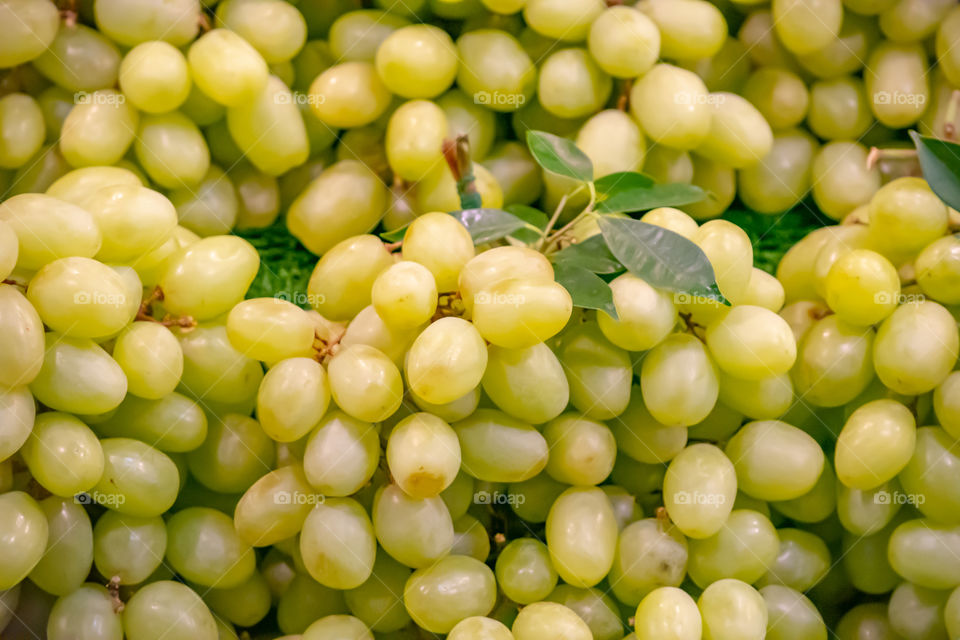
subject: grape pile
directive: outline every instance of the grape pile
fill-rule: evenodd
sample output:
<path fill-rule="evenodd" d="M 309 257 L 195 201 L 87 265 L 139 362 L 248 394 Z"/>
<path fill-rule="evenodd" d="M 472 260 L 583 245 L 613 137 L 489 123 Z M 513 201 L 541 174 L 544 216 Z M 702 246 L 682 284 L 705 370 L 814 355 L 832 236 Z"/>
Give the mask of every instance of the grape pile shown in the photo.
<path fill-rule="evenodd" d="M 951 0 L 639 0 L 387 0 L 0 0 L 0 636 L 5 640 L 818 640 L 960 640 L 960 219 L 940 172 L 924 181 L 903 129 L 953 139 L 960 99 L 960 8 Z M 830 221 L 789 248 L 773 275 L 755 266 L 752 238 L 722 215 L 739 196 L 741 206 L 764 215 L 813 206 Z M 289 231 L 287 249 L 313 269 L 303 285 L 250 294 L 254 280 L 290 283 L 297 274 L 273 268 L 242 234 L 279 225 Z"/>

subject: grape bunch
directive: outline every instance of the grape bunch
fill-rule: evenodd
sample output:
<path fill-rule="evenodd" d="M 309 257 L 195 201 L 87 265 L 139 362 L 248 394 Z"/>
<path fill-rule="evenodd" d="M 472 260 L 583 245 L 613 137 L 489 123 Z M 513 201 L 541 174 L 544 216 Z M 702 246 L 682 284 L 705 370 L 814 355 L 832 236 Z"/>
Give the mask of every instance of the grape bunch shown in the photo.
<path fill-rule="evenodd" d="M 5 640 L 787 640 L 951 640 L 960 639 L 960 217 L 944 154 L 937 163 L 905 146 L 910 126 L 953 154 L 960 81 L 960 7 L 945 0 L 641 0 L 635 4 L 582 0 L 0 0 L 0 635 Z M 752 237 L 721 215 L 732 206 L 795 219 L 811 206 L 831 222 L 790 247 L 772 274 L 756 266 Z M 257 252 L 257 230 L 279 230 L 309 275 Z"/>

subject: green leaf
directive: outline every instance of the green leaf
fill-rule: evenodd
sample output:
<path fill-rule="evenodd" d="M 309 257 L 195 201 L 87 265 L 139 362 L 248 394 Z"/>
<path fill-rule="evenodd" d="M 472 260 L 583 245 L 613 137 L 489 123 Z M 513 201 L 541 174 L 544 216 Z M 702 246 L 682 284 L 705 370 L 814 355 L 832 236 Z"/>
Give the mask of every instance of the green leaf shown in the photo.
<path fill-rule="evenodd" d="M 603 236 L 599 234 L 589 237 L 581 242 L 571 245 L 552 255 L 551 258 L 555 265 L 561 264 L 582 267 L 593 273 L 610 274 L 623 270 L 623 266 L 610 251 Z"/>
<path fill-rule="evenodd" d="M 457 218 L 467 228 L 476 244 L 481 244 L 502 238 L 526 227 L 527 223 L 516 216 L 502 210 L 485 208 L 477 208 L 455 211 L 450 214 Z"/>
<path fill-rule="evenodd" d="M 380 238 L 387 242 L 393 242 L 402 241 L 409 226 L 409 223 L 399 228 L 379 234 Z"/>
<path fill-rule="evenodd" d="M 631 219 L 603 217 L 599 221 L 601 231 L 612 253 L 630 272 L 655 287 L 683 294 L 711 299 L 728 304 L 718 288 L 713 268 L 703 251 L 694 243 L 680 235 L 664 228 Z"/>
<path fill-rule="evenodd" d="M 960 145 L 940 139 L 920 135 L 915 131 L 909 131 L 915 144 L 924 177 L 934 192 L 949 206 L 955 209 L 960 208 Z"/>
<path fill-rule="evenodd" d="M 595 210 L 602 213 L 627 212 L 643 211 L 664 206 L 680 206 L 697 202 L 703 199 L 705 194 L 701 188 L 693 185 L 680 183 L 664 184 L 656 184 L 648 175 L 632 172 L 622 172 L 607 175 L 595 182 L 598 198 Z"/>
<path fill-rule="evenodd" d="M 506 211 L 526 222 L 531 226 L 542 231 L 549 222 L 548 216 L 543 212 L 530 206 L 517 204 L 512 204 L 505 207 Z M 532 244 L 540 239 L 542 233 L 539 233 L 532 228 L 524 228 L 513 233 L 512 237 L 528 245 Z"/>
<path fill-rule="evenodd" d="M 540 166 L 550 172 L 584 182 L 589 182 L 593 180 L 593 166 L 589 158 L 571 140 L 541 131 L 528 130 L 526 135 L 527 143 L 531 153 Z"/>
<path fill-rule="evenodd" d="M 555 280 L 560 284 L 570 293 L 574 306 L 584 308 L 601 310 L 609 314 L 613 319 L 619 319 L 613 301 L 612 291 L 608 283 L 584 267 L 568 263 L 560 263 L 555 265 Z"/>

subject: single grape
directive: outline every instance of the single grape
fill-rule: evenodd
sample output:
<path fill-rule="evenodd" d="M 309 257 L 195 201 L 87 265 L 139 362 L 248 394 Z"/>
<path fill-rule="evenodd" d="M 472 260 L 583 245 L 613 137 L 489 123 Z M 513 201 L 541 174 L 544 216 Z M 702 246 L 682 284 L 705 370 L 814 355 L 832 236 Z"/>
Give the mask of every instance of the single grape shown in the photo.
<path fill-rule="evenodd" d="M 369 578 L 373 570 L 376 551 L 376 542 L 372 523 L 360 504 L 349 498 L 328 498 L 315 506 L 308 514 L 300 534 L 299 546 L 305 567 L 311 576 L 323 585 L 338 589 L 350 589 L 358 587 Z"/>
<path fill-rule="evenodd" d="M 121 584 L 132 585 L 144 582 L 160 565 L 166 550 L 167 540 L 166 526 L 159 516 L 142 518 L 113 511 L 107 511 L 97 519 L 93 532 L 93 560 L 99 573 L 110 578 L 117 577 Z"/>
<path fill-rule="evenodd" d="M 669 585 L 655 589 L 642 599 L 637 608 L 634 618 L 636 640 L 652 640 L 657 637 L 666 640 L 695 640 L 701 637 L 703 629 L 703 622 L 696 602 L 683 590 Z"/>
<path fill-rule="evenodd" d="M 41 559 L 47 546 L 49 526 L 44 512 L 33 498 L 20 491 L 10 491 L 0 495 L 0 530 L 6 542 L 0 556 L 0 589 L 6 590 L 14 587 L 29 574 Z"/>
<path fill-rule="evenodd" d="M 616 520 L 611 506 L 603 491 L 594 487 L 572 487 L 561 494 L 550 508 L 546 523 L 546 536 L 552 562 L 559 575 L 565 582 L 574 586 L 587 587 L 596 585 L 609 571 L 613 564 L 618 534 Z"/>
<path fill-rule="evenodd" d="M 169 633 L 173 633 L 180 637 L 188 637 L 198 640 L 216 640 L 218 636 L 217 627 L 213 617 L 206 605 L 194 591 L 181 583 L 166 580 L 162 580 L 150 584 L 137 591 L 126 604 L 123 613 L 123 626 L 125 637 L 131 640 L 159 640 Z"/>

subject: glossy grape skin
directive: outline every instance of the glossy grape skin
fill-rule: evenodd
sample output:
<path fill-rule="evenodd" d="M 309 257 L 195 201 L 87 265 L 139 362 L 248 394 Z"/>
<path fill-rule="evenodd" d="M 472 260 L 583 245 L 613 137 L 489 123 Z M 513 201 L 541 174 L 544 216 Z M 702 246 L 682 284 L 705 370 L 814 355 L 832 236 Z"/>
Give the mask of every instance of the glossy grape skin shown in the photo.
<path fill-rule="evenodd" d="M 247 580 L 255 569 L 255 558 L 251 547 L 241 540 L 234 529 L 233 522 L 228 516 L 214 509 L 199 507 L 193 507 L 178 512 L 167 521 L 168 542 L 165 557 L 173 569 L 190 581 L 206 586 L 221 588 L 235 587 Z"/>
<path fill-rule="evenodd" d="M 162 580 L 150 584 L 137 591 L 131 599 L 127 602 L 123 612 L 123 625 L 126 638 L 130 640 L 159 640 L 169 633 L 173 633 L 180 637 L 188 637 L 198 640 L 216 640 L 218 636 L 216 624 L 208 608 L 194 591 L 185 585 L 172 581 Z"/>
<path fill-rule="evenodd" d="M 530 479 L 544 469 L 548 456 L 548 441 L 531 425 L 491 409 L 480 409 L 470 416 L 454 425 L 463 456 L 463 471 L 480 480 L 490 482 L 520 482 Z"/>
<path fill-rule="evenodd" d="M 527 0 L 523 10 L 523 17 L 526 23 L 536 32 L 549 38 L 572 42 L 578 42 L 586 39 L 591 23 L 603 12 L 604 4 L 598 0 L 577 0 L 573 2 L 560 2 L 556 0 Z"/>
<path fill-rule="evenodd" d="M 127 438 L 108 438 L 100 441 L 104 457 L 104 472 L 91 494 L 99 504 L 124 514 L 141 517 L 152 517 L 162 514 L 172 506 L 179 490 L 179 473 L 175 464 L 169 457 L 145 443 Z"/>
<path fill-rule="evenodd" d="M 94 14 L 98 28 L 113 40 L 125 46 L 130 47 L 149 40 L 164 40 L 178 47 L 188 44 L 196 36 L 199 26 L 196 18 L 200 10 L 200 3 L 196 0 L 177 0 L 173 2 L 156 2 L 152 0 L 96 0 L 93 4 Z"/>
<path fill-rule="evenodd" d="M 326 372 L 318 362 L 306 357 L 284 359 L 268 370 L 261 382 L 257 397 L 257 417 L 266 434 L 278 442 L 293 442 L 306 435 L 320 420 L 326 412 L 330 401 L 330 392 Z"/>
<path fill-rule="evenodd" d="M 813 52 L 827 45 L 839 34 L 843 15 L 843 7 L 838 0 L 778 0 L 773 5 L 773 22 L 777 35 L 785 48 L 796 54 L 805 54 Z"/>
<path fill-rule="evenodd" d="M 304 470 L 311 485 L 324 495 L 345 496 L 355 493 L 369 481 L 377 467 L 380 455 L 379 435 L 372 424 L 360 421 L 336 410 L 328 414 L 322 419 L 308 439 L 304 456 Z"/>
<path fill-rule="evenodd" d="M 0 389 L 0 422 L 3 426 L 0 430 L 0 460 L 6 460 L 16 453 L 29 438 L 35 421 L 36 407 L 35 402 L 28 388 L 24 386 Z"/>
<path fill-rule="evenodd" d="M 122 619 L 119 613 L 115 611 L 113 601 L 106 588 L 98 584 L 88 583 L 80 586 L 57 600 L 50 612 L 46 627 L 46 637 L 52 640 L 122 640 L 123 636 Z"/>
<path fill-rule="evenodd" d="M 830 268 L 824 285 L 827 302 L 842 320 L 858 326 L 864 326 L 878 323 L 894 311 L 897 306 L 900 295 L 900 279 L 894 266 L 883 256 L 867 249 L 855 249 L 840 256 Z"/>
<path fill-rule="evenodd" d="M 816 606 L 802 593 L 781 585 L 768 585 L 759 590 L 763 597 L 768 611 L 767 633 L 766 637 L 772 640 L 827 640 L 827 628 Z"/>
<path fill-rule="evenodd" d="M 409 614 L 420 627 L 435 633 L 446 633 L 462 620 L 469 617 L 486 615 L 493 609 L 496 599 L 496 584 L 493 571 L 475 558 L 451 554 L 430 567 L 420 569 L 411 575 L 404 588 L 404 602 Z"/>
<path fill-rule="evenodd" d="M 459 277 L 459 288 L 465 307 L 472 311 L 474 298 L 481 290 L 489 288 L 507 279 L 514 278 L 535 282 L 553 281 L 554 277 L 553 268 L 549 261 L 540 253 L 528 248 L 506 246 L 495 248 L 479 253 L 460 268 Z"/>
<path fill-rule="evenodd" d="M 672 301 L 672 296 L 666 292 L 654 288 L 641 279 L 629 274 L 624 274 L 610 282 L 618 317 L 616 321 L 605 313 L 599 313 L 597 319 L 600 329 L 608 339 L 616 345 L 629 351 L 646 351 L 662 341 L 672 330 L 677 319 L 677 313 Z"/>
<path fill-rule="evenodd" d="M 520 604 L 530 604 L 544 599 L 552 592 L 557 583 L 558 576 L 552 564 L 547 547 L 540 541 L 530 538 L 520 538 L 510 542 L 499 554 L 496 564 L 496 576 L 498 584 L 508 598 Z"/>
<path fill-rule="evenodd" d="M 453 82 L 457 74 L 458 64 L 456 49 L 448 34 L 437 27 L 422 24 L 403 27 L 396 30 L 382 42 L 376 53 L 375 64 L 381 79 L 390 91 L 405 98 L 431 98 L 443 93 Z"/>
<path fill-rule="evenodd" d="M 122 92 L 138 110 L 154 113 L 162 113 L 176 109 L 186 101 L 190 91 L 191 83 L 186 58 L 173 45 L 160 41 L 140 44 L 125 55 L 119 70 L 119 82 Z"/>
<path fill-rule="evenodd" d="M 880 173 L 876 167 L 869 168 L 866 162 L 868 150 L 859 143 L 847 141 L 835 141 L 824 145 L 815 155 L 812 167 L 812 178 L 814 199 L 820 209 L 828 216 L 836 220 L 841 219 L 859 205 L 867 203 L 880 186 Z"/>
<path fill-rule="evenodd" d="M 873 347 L 874 364 L 878 377 L 887 387 L 899 393 L 914 395 L 931 391 L 947 376 L 955 364 L 960 346 L 960 336 L 954 318 L 944 307 L 932 301 L 922 300 L 901 305 L 880 326 Z"/>
<path fill-rule="evenodd" d="M 44 512 L 30 496 L 20 491 L 12 491 L 0 495 L 0 526 L 5 542 L 4 548 L 0 556 L 0 589 L 6 590 L 12 588 L 28 575 L 41 559 L 47 545 L 49 526 Z"/>
<path fill-rule="evenodd" d="M 598 420 L 610 419 L 624 412 L 630 399 L 632 371 L 630 356 L 627 352 L 611 344 L 603 335 L 596 323 L 587 323 L 573 328 L 564 334 L 558 349 L 558 355 L 568 379 L 572 404 L 587 417 Z"/>
<path fill-rule="evenodd" d="M 391 266 L 393 262 L 391 255 L 384 247 L 380 239 L 372 235 L 362 235 L 345 239 L 328 250 L 314 268 L 307 286 L 308 298 L 313 308 L 330 320 L 346 320 L 352 318 L 371 302 L 371 288 L 378 275 Z"/>
<path fill-rule="evenodd" d="M 328 365 L 328 373 L 332 397 L 335 403 L 351 416 L 369 422 L 379 422 L 393 414 L 399 407 L 402 401 L 403 385 L 400 372 L 394 363 L 384 354 L 375 348 L 365 345 L 352 345 L 338 352 Z"/>
<path fill-rule="evenodd" d="M 778 213 L 792 208 L 811 187 L 810 174 L 813 157 L 817 147 L 816 141 L 808 134 L 801 130 L 793 129 L 784 131 L 777 131 L 774 135 L 771 151 L 754 165 L 740 170 L 738 174 L 738 194 L 751 209 L 764 213 Z"/>
<path fill-rule="evenodd" d="M 110 411 L 118 406 L 126 392 L 127 384 L 125 376 L 117 363 L 100 347 L 90 340 L 66 337 L 55 333 L 48 333 L 44 336 L 46 345 L 46 354 L 39 372 L 30 385 L 31 391 L 40 402 L 54 410 L 83 415 L 94 415 Z"/>
<path fill-rule="evenodd" d="M 907 464 L 914 449 L 916 437 L 915 419 L 903 405 L 893 400 L 870 401 L 854 411 L 844 426 L 837 441 L 835 463 L 838 478 L 848 487 L 866 490 L 876 487 L 891 479 Z"/>
<path fill-rule="evenodd" d="M 192 477 L 209 489 L 222 493 L 239 493 L 245 491 L 260 477 L 272 469 L 275 456 L 274 443 L 269 439 L 255 420 L 241 414 L 227 414 L 223 416 L 212 416 L 208 428 L 208 436 L 201 446 L 189 452 L 187 460 Z"/>
<path fill-rule="evenodd" d="M 329 68 L 318 76 L 310 87 L 310 96 L 316 98 L 310 105 L 313 113 L 320 121 L 331 127 L 341 127 L 350 128 L 368 125 L 378 119 L 389 108 L 391 97 L 390 92 L 380 79 L 373 65 L 368 62 L 354 61 L 340 64 Z"/>
<path fill-rule="evenodd" d="M 258 298 L 243 301 L 232 308 L 227 318 L 227 332 L 232 344 L 249 357 L 272 364 L 290 358 L 310 353 L 314 339 L 314 326 L 306 312 L 289 302 L 275 298 Z"/>
<path fill-rule="evenodd" d="M 300 11 L 286 3 L 277 2 L 273 0 L 266 2 L 259 0 L 229 0 L 219 4 L 217 8 L 218 23 L 235 32 L 256 48 L 268 63 L 273 64 L 287 61 L 294 57 L 303 47 L 307 37 L 307 24 Z"/>
<path fill-rule="evenodd" d="M 414 211 L 426 212 L 451 211 L 461 209 L 455 181 L 451 172 L 445 163 L 437 163 L 417 184 L 413 192 L 414 200 L 412 204 Z M 484 208 L 501 208 L 504 204 L 503 191 L 494 176 L 482 165 L 474 165 L 475 182 Z M 449 139 L 461 133 L 452 128 L 459 125 L 455 122 L 450 122 L 451 129 L 448 135 Z M 472 133 L 477 133 L 481 124 L 474 122 L 466 125 Z M 471 144 L 471 148 L 482 152 L 483 148 L 480 144 L 476 145 Z M 492 135 L 494 131 L 492 127 L 488 130 L 478 134 L 488 133 Z M 446 117 L 451 118 L 456 115 L 448 112 Z M 454 108 L 445 103 L 448 110 Z M 485 115 L 492 115 L 488 111 Z"/>
<path fill-rule="evenodd" d="M 306 129 L 297 106 L 293 101 L 293 96 L 279 78 L 272 76 L 267 81 L 266 88 L 255 99 L 227 109 L 227 122 L 230 133 L 238 146 L 253 165 L 267 174 L 277 176 L 303 164 L 309 158 L 309 143 Z"/>
<path fill-rule="evenodd" d="M 934 589 L 951 589 L 960 584 L 960 568 L 955 555 L 960 536 L 957 526 L 940 524 L 926 519 L 914 519 L 900 524 L 892 533 L 888 549 L 888 558 L 893 569 L 903 578 L 923 587 Z"/>
<path fill-rule="evenodd" d="M 915 261 L 916 277 L 918 283 L 924 294 L 942 304 L 949 305 L 960 303 L 960 293 L 956 293 L 960 287 L 960 241 L 954 236 L 948 236 L 934 241 L 929 244 L 920 252 Z"/>
<path fill-rule="evenodd" d="M 508 628 L 501 622 L 488 617 L 478 616 L 473 616 L 464 619 L 456 625 L 447 636 L 451 640 L 513 640 L 513 636 Z"/>
<path fill-rule="evenodd" d="M 759 588 L 771 584 L 780 584 L 801 591 L 806 591 L 825 578 L 832 564 L 829 550 L 821 538 L 814 534 L 799 529 L 781 528 L 778 532 L 781 544 L 778 555 L 767 574 L 756 583 Z"/>
<path fill-rule="evenodd" d="M 797 364 L 792 373 L 793 380 L 798 392 L 810 402 L 819 406 L 839 406 L 851 401 L 864 390 L 874 377 L 872 350 L 874 335 L 871 330 L 853 326 L 833 315 L 816 322 L 807 332 L 798 346 Z"/>
<path fill-rule="evenodd" d="M 105 576 L 119 578 L 121 584 L 138 584 L 146 580 L 160 565 L 166 550 L 167 532 L 163 520 L 158 516 L 143 518 L 119 513 L 115 511 L 106 511 L 97 521 L 93 531 L 93 560 L 98 571 Z"/>
<path fill-rule="evenodd" d="M 26 385 L 33 381 L 40 372 L 44 358 L 44 331 L 41 319 L 26 297 L 14 286 L 0 283 L 0 363 L 0 382 L 5 388 Z"/>
<path fill-rule="evenodd" d="M 770 420 L 747 423 L 728 443 L 725 452 L 737 469 L 738 488 L 753 497 L 764 500 L 790 500 L 801 496 L 812 489 L 820 475 L 824 465 L 824 454 L 814 439 L 803 431 L 784 422 Z"/>
<path fill-rule="evenodd" d="M 933 405 L 936 417 L 940 424 L 946 432 L 956 439 L 960 433 L 960 373 L 952 371 L 933 392 Z"/>
<path fill-rule="evenodd" d="M 873 122 L 872 114 L 869 109 L 865 86 L 861 80 L 851 77 L 841 77 L 813 83 L 810 90 L 810 107 L 807 123 L 811 130 L 820 137 L 830 140 L 858 138 L 864 134 Z"/>
<path fill-rule="evenodd" d="M 488 346 L 488 359 L 482 381 L 484 391 L 500 409 L 512 416 L 533 424 L 542 424 L 558 416 L 569 403 L 570 387 L 559 359 L 545 344 L 541 343 L 526 348 L 510 349 L 492 345 Z"/>
<path fill-rule="evenodd" d="M 82 24 L 76 24 L 71 27 L 63 26 L 45 51 L 31 62 L 32 66 L 44 76 L 56 84 L 73 92 L 90 91 L 112 87 L 116 82 L 120 59 L 120 55 L 115 45 L 100 33 Z"/>
<path fill-rule="evenodd" d="M 702 619 L 696 603 L 685 591 L 671 586 L 666 586 L 654 590 L 640 602 L 635 615 L 635 634 L 637 640 L 652 640 L 657 637 L 667 640 L 695 640 L 702 635 Z"/>
<path fill-rule="evenodd" d="M 558 51 L 545 60 L 541 66 L 537 89 L 537 98 L 544 109 L 556 116 L 563 118 L 575 118 L 587 116 L 599 110 L 607 100 L 612 90 L 612 79 L 603 72 L 585 49 L 573 48 Z"/>
<path fill-rule="evenodd" d="M 537 74 L 532 61 L 516 39 L 506 32 L 492 29 L 481 29 L 466 33 L 457 40 L 458 56 L 462 61 L 457 76 L 457 83 L 465 93 L 480 104 L 496 111 L 515 111 L 532 98 Z M 496 69 L 489 64 L 496 59 Z"/>
<path fill-rule="evenodd" d="M 529 347 L 553 337 L 565 326 L 572 312 L 572 299 L 566 289 L 558 283 L 531 283 L 520 280 L 505 280 L 497 285 L 480 291 L 473 299 L 473 324 L 485 339 L 496 345 L 509 348 Z"/>
<path fill-rule="evenodd" d="M 762 114 L 744 98 L 735 94 L 723 92 L 711 93 L 706 105 L 712 113 L 710 128 L 706 136 L 696 148 L 698 153 L 719 163 L 736 168 L 750 167 L 768 154 L 773 144 L 773 133 Z"/>
<path fill-rule="evenodd" d="M 689 550 L 688 573 L 697 585 L 704 588 L 719 580 L 733 578 L 752 584 L 763 575 L 776 557 L 779 549 L 779 540 L 772 522 L 762 514 L 752 510 L 734 509 L 720 531 L 708 538 L 689 540 Z"/>
<path fill-rule="evenodd" d="M 713 409 L 719 390 L 716 368 L 703 344 L 692 336 L 684 334 L 673 334 L 648 353 L 643 362 L 641 372 L 641 388 L 644 401 L 651 415 L 661 424 L 687 426 L 702 421 Z"/>
<path fill-rule="evenodd" d="M 753 587 L 741 581 L 733 579 L 725 579 L 713 583 L 703 591 L 697 603 L 703 620 L 703 637 L 709 640 L 742 639 L 761 639 L 765 637 L 768 615 L 764 599 Z"/>
<path fill-rule="evenodd" d="M 453 524 L 448 510 L 440 497 L 417 499 L 409 497 L 397 485 L 387 485 L 378 491 L 373 504 L 372 518 L 378 542 L 393 558 L 408 566 L 417 568 L 430 566 L 449 551 L 454 539 Z M 411 532 L 416 532 L 416 536 L 411 536 Z"/>
<path fill-rule="evenodd" d="M 141 117 L 134 148 L 138 162 L 145 170 L 151 180 L 168 189 L 196 186 L 204 177 L 210 166 L 210 151 L 198 127 L 188 118 L 177 110 L 162 114 L 146 114 Z"/>
<path fill-rule="evenodd" d="M 671 518 L 678 528 L 688 537 L 703 538 L 711 536 L 720 530 L 732 509 L 737 487 L 737 473 L 734 465 L 718 447 L 704 443 L 698 443 L 687 447 L 672 460 L 667 470 L 663 486 L 664 503 Z"/>
<path fill-rule="evenodd" d="M 616 548 L 617 532 L 616 520 L 611 506 L 603 491 L 596 488 L 573 487 L 561 494 L 550 509 L 546 522 L 547 542 L 553 564 L 561 578 L 569 584 L 580 587 L 594 586 L 608 573 L 612 565 Z"/>
<path fill-rule="evenodd" d="M 611 431 L 606 425 L 582 417 L 576 414 L 565 414 L 547 424 L 543 432 L 550 449 L 550 455 L 546 468 L 547 473 L 557 481 L 578 486 L 589 486 L 598 484 L 609 475 L 615 461 L 617 444 Z"/>
<path fill-rule="evenodd" d="M 357 618 L 347 615 L 330 615 L 319 619 L 308 627 L 302 635 L 302 640 L 323 640 L 327 638 L 339 638 L 343 640 L 373 640 L 373 636 L 369 629 Z"/>
<path fill-rule="evenodd" d="M 436 283 L 432 273 L 425 267 L 416 262 L 402 261 L 391 266 L 376 278 L 371 291 L 371 300 L 378 314 L 389 325 L 403 329 L 410 329 L 424 324 L 433 316 L 437 306 L 437 292 Z"/>
<path fill-rule="evenodd" d="M 836 633 L 841 640 L 865 640 L 869 638 L 888 640 L 899 637 L 890 627 L 887 615 L 887 606 L 883 603 L 875 602 L 854 607 L 842 617 L 836 629 Z"/>
<path fill-rule="evenodd" d="M 52 2 L 32 2 L 28 0 L 17 0 L 6 3 L 0 10 L 0 22 L 3 26 L 0 39 L 5 44 L 0 53 L 0 67 L 4 68 L 13 67 L 30 61 L 43 53 L 53 40 L 59 27 L 59 13 Z"/>
<path fill-rule="evenodd" d="M 225 29 L 216 29 L 203 35 L 190 46 L 187 56 L 192 78 L 199 88 L 208 96 L 227 107 L 240 106 L 253 100 L 266 87 L 268 80 L 268 67 L 262 56 L 244 39 L 232 31 Z"/>
<path fill-rule="evenodd" d="M 696 148 L 709 133 L 711 122 L 711 108 L 708 104 L 708 92 L 702 80 L 692 72 L 666 64 L 658 64 L 645 74 L 631 89 L 630 98 L 631 115 L 639 122 L 643 131 L 659 144 L 676 149 L 686 150 Z"/>
<path fill-rule="evenodd" d="M 410 24 L 406 18 L 392 11 L 362 9 L 341 14 L 331 25 L 328 39 L 331 52 L 336 59 L 351 61 L 372 61 L 379 46 L 391 33 Z"/>
<path fill-rule="evenodd" d="M 225 325 L 203 325 L 179 336 L 184 356 L 184 368 L 178 391 L 196 399 L 202 399 L 206 405 L 217 404 L 231 408 L 235 407 L 252 408 L 263 374 L 260 363 L 241 354 L 230 344 Z"/>
<path fill-rule="evenodd" d="M 159 324 L 141 321 L 132 323 L 117 337 L 113 351 L 113 357 L 124 371 L 128 384 L 128 392 L 142 398 L 158 400 L 173 392 L 180 380 L 183 369 L 183 353 L 179 343 L 170 330 Z"/>
<path fill-rule="evenodd" d="M 32 475 L 39 484 L 55 495 L 69 497 L 91 488 L 99 481 L 104 469 L 104 455 L 96 436 L 84 423 L 70 415 L 53 412 L 46 412 L 37 417 L 29 439 L 25 442 L 20 452 Z"/>
<path fill-rule="evenodd" d="M 442 142 L 448 136 L 449 126 L 445 115 L 440 107 L 428 100 L 411 100 L 397 108 L 391 116 L 388 124 L 385 143 L 387 156 L 390 166 L 394 173 L 407 180 L 418 181 L 424 178 L 437 166 L 442 166 Z"/>
<path fill-rule="evenodd" d="M 379 633 L 385 633 L 398 630 L 410 623 L 410 617 L 403 604 L 402 598 L 403 588 L 412 571 L 394 560 L 382 550 L 378 550 L 371 577 L 361 585 L 344 593 L 344 597 L 351 613 L 365 623 L 371 629 Z"/>
<path fill-rule="evenodd" d="M 219 627 L 226 624 L 233 633 L 233 624 L 240 626 L 253 626 L 262 620 L 267 614 L 271 606 L 271 594 L 268 582 L 261 574 L 255 572 L 250 579 L 237 587 L 230 589 L 209 589 L 203 596 L 205 602 L 214 614 Z"/>
<path fill-rule="evenodd" d="M 102 188 L 118 185 L 137 186 L 143 186 L 141 179 L 133 171 L 120 167 L 87 167 L 73 170 L 58 179 L 46 190 L 46 195 L 51 196 L 81 207 L 85 207 L 89 198 Z"/>
<path fill-rule="evenodd" d="M 427 327 L 414 342 L 408 353 L 404 369 L 410 389 L 428 402 L 439 404 L 454 401 L 479 384 L 487 363 L 487 351 L 481 335 L 470 323 L 458 318 L 449 317 L 440 319 Z"/>
<path fill-rule="evenodd" d="M 688 542 L 678 528 L 669 523 L 653 518 L 646 518 L 627 525 L 621 532 L 613 565 L 609 577 L 611 588 L 617 599 L 629 606 L 637 604 L 652 591 L 663 586 L 678 587 L 685 576 L 688 559 Z"/>
<path fill-rule="evenodd" d="M 249 243 L 239 238 L 230 236 L 211 236 L 193 244 L 175 258 L 162 278 L 160 285 L 164 293 L 164 306 L 172 313 L 191 316 L 198 320 L 210 319 L 229 311 L 243 296 L 256 274 L 259 264 L 259 256 Z"/>
<path fill-rule="evenodd" d="M 461 447 L 455 431 L 443 420 L 429 413 L 416 413 L 400 421 L 390 433 L 386 451 L 387 460 L 391 475 L 396 483 L 409 495 L 416 498 L 427 498 L 436 496 L 453 482 L 460 467 L 461 459 Z"/>
<path fill-rule="evenodd" d="M 240 539 L 253 546 L 267 546 L 296 535 L 301 530 L 304 521 L 313 506 L 319 499 L 308 482 L 301 465 L 294 464 L 271 471 L 257 480 L 241 497 L 234 513 L 234 524 Z"/>
<path fill-rule="evenodd" d="M 948 216 L 946 206 L 932 191 L 925 181 L 919 178 L 903 177 L 895 180 L 880 188 L 870 201 L 869 220 L 870 239 L 880 252 L 893 258 L 913 255 L 944 234 L 946 230 Z M 899 237 L 898 241 L 893 241 L 892 235 Z"/>
<path fill-rule="evenodd" d="M 86 512 L 73 497 L 60 497 L 52 496 L 39 502 L 40 508 L 44 513 L 48 523 L 48 546 L 39 562 L 32 570 L 29 577 L 37 586 L 54 595 L 65 596 L 81 586 L 89 573 L 93 562 L 93 535 L 90 520 Z"/>
<path fill-rule="evenodd" d="M 903 128 L 917 121 L 924 111 L 929 100 L 929 85 L 924 73 L 926 66 L 926 55 L 919 43 L 901 44 L 891 42 L 883 42 L 875 48 L 867 62 L 865 76 L 866 88 L 871 109 L 879 122 L 891 128 Z"/>
<path fill-rule="evenodd" d="M 960 524 L 960 509 L 958 505 L 960 498 L 956 489 L 958 484 L 955 478 L 960 461 L 952 450 L 953 442 L 951 437 L 943 430 L 936 427 L 923 427 L 917 430 L 917 438 L 912 458 L 898 476 L 904 492 L 909 496 L 924 496 L 914 502 L 923 515 L 939 522 L 950 524 Z"/>
<path fill-rule="evenodd" d="M 328 498 L 314 507 L 306 517 L 300 537 L 300 548 L 305 566 L 312 577 L 325 586 L 340 589 L 350 589 L 358 587 L 370 577 L 374 564 L 376 545 L 372 523 L 360 504 L 349 498 Z"/>
<path fill-rule="evenodd" d="M 746 379 L 758 379 L 767 375 L 784 373 L 792 367 L 796 358 L 796 347 L 792 332 L 784 319 L 767 309 L 745 305 L 733 307 L 720 321 L 708 326 L 706 333 L 706 343 L 718 366 L 729 374 Z"/>

